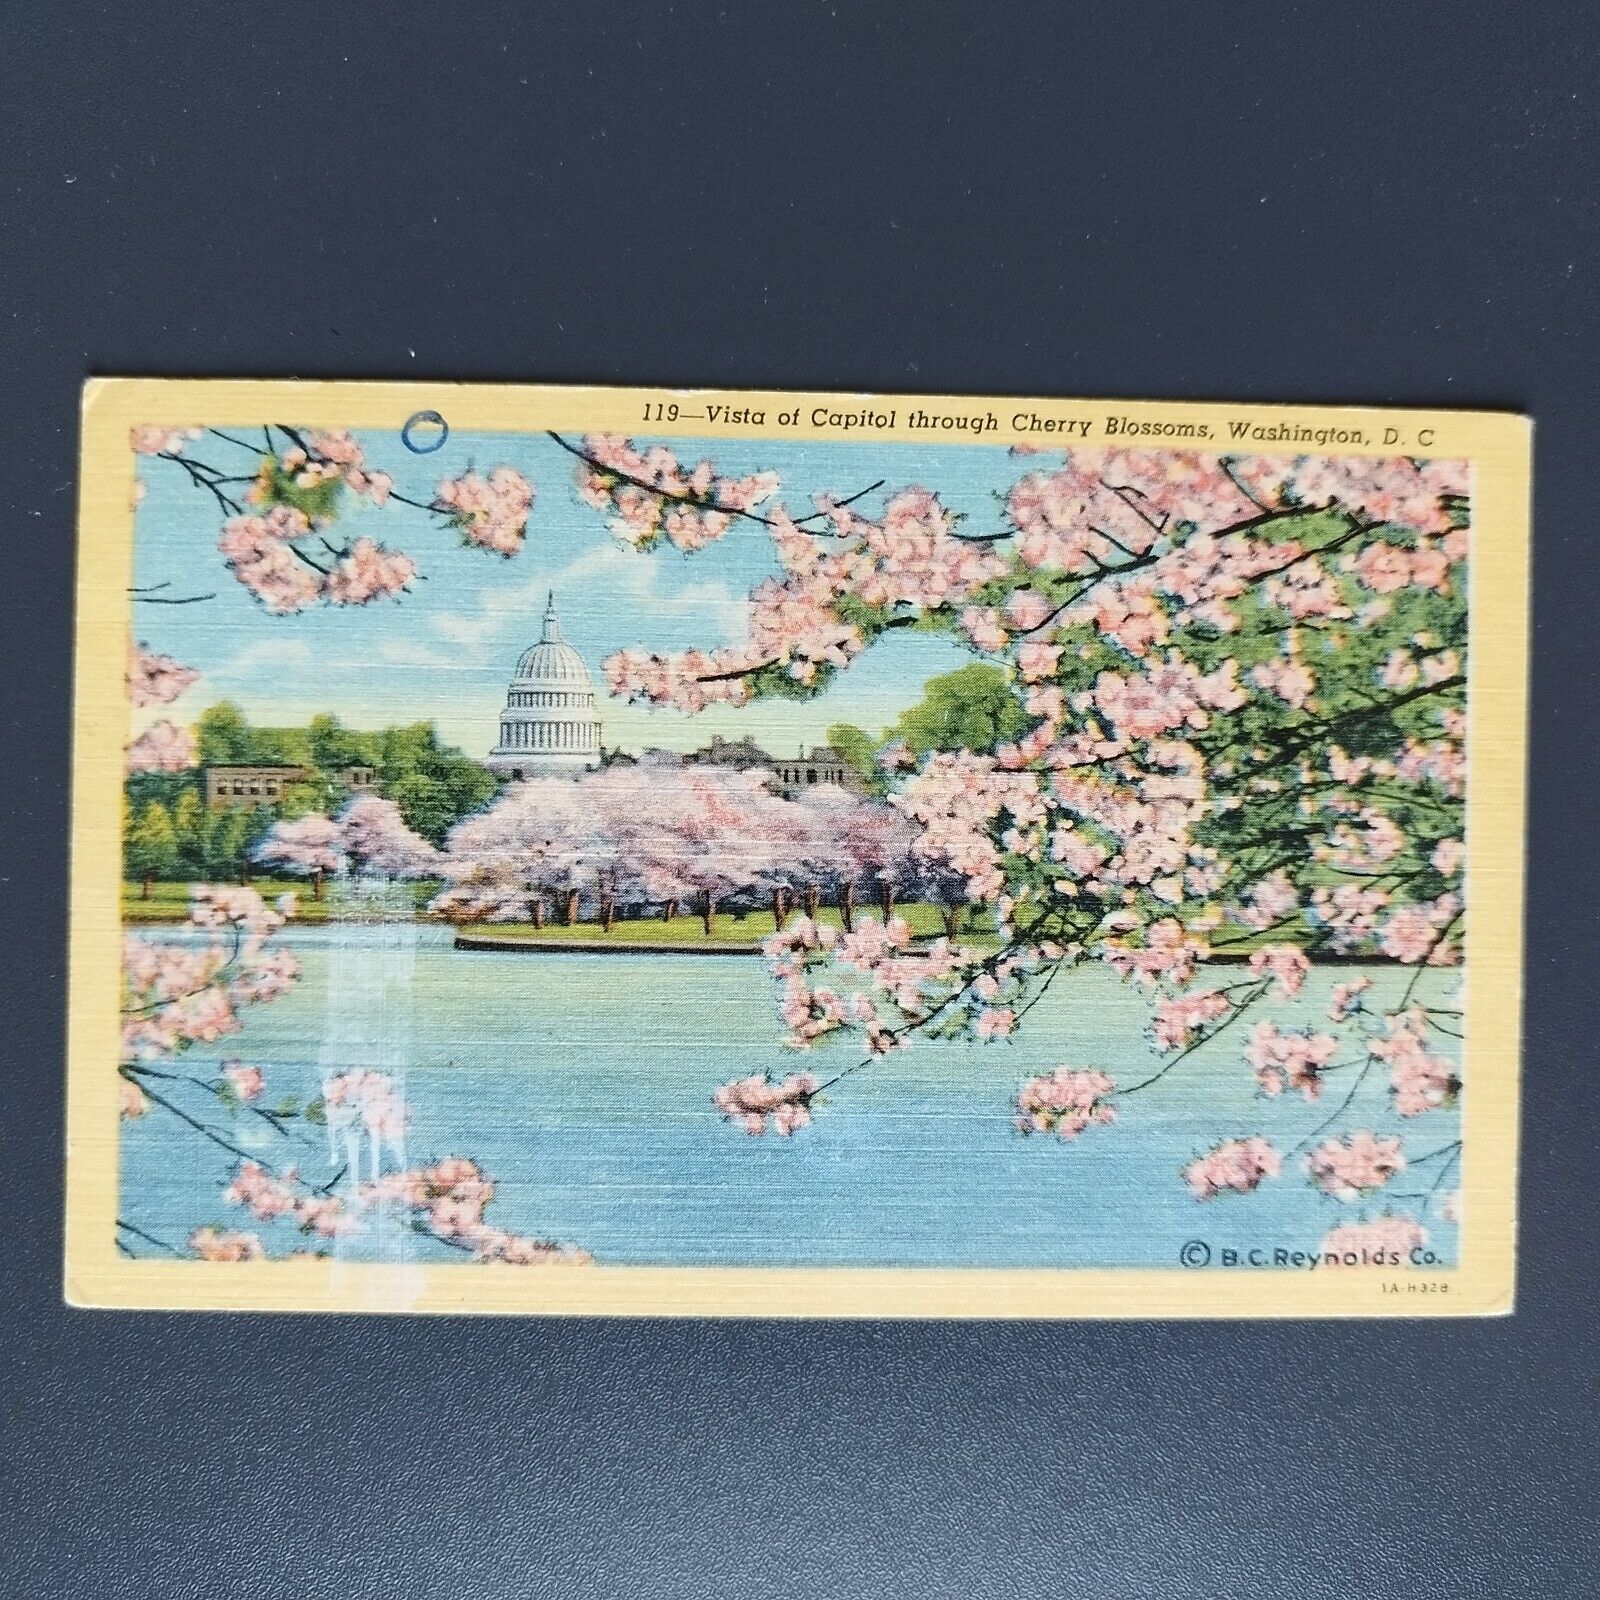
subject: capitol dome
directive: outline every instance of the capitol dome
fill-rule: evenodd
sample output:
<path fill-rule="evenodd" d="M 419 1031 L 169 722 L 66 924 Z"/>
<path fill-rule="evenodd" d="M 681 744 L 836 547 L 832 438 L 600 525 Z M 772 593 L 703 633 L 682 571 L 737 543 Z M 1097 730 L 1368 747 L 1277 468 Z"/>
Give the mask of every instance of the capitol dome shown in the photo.
<path fill-rule="evenodd" d="M 500 721 L 499 740 L 486 763 L 498 776 L 515 779 L 576 774 L 601 764 L 601 727 L 592 680 L 580 653 L 564 640 L 552 592 L 548 599 L 540 641 L 523 652 L 510 683 Z"/>

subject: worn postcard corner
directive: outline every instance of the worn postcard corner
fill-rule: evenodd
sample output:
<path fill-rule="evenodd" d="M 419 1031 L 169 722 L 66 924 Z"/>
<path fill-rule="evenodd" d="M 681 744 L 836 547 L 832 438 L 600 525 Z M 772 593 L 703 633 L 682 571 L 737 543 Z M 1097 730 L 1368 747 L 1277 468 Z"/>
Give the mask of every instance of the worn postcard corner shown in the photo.
<path fill-rule="evenodd" d="M 457 385 L 107 380 L 85 390 L 77 633 L 66 1294 L 75 1305 L 214 1309 L 807 1316 L 1492 1316 L 1512 1309 L 1519 1054 L 1529 445 L 1526 419 L 1486 413 L 1214 404 Z"/>

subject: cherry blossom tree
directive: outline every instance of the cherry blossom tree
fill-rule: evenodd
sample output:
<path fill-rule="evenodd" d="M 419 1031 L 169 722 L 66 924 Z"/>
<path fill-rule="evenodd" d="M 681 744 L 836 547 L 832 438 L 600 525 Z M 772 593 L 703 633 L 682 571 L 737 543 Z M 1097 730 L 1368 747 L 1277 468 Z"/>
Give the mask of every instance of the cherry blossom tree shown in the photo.
<path fill-rule="evenodd" d="M 1094 1067 L 1069 1066 L 1018 1093 L 1019 1118 L 1069 1136 L 1113 1119 L 1120 1100 L 1151 1088 L 1268 996 L 1294 996 L 1313 957 L 1366 954 L 1413 969 L 1396 1005 L 1355 997 L 1334 1004 L 1327 1031 L 1249 1030 L 1245 1059 L 1264 1101 L 1349 1085 L 1318 1137 L 1333 1127 L 1372 1072 L 1387 1071 L 1396 1112 L 1414 1118 L 1451 1104 L 1460 1086 L 1450 1053 L 1461 1015 L 1450 970 L 1461 961 L 1468 480 L 1459 462 L 1124 449 L 1076 452 L 1022 474 L 1007 492 L 993 530 L 967 530 L 928 488 L 894 490 L 876 515 L 825 495 L 798 518 L 764 477 L 760 512 L 727 501 L 679 547 L 704 550 L 741 516 L 766 528 L 780 572 L 751 591 L 743 642 L 666 654 L 624 649 L 604 663 L 613 693 L 682 710 L 818 692 L 894 628 L 941 629 L 1007 674 L 1027 731 L 995 748 L 894 755 L 893 805 L 920 830 L 914 852 L 958 875 L 999 929 L 998 947 L 941 942 L 918 952 L 889 924 L 847 947 L 809 919 L 770 942 L 792 1040 L 810 1046 L 835 1033 L 861 1032 L 872 1058 L 925 1032 L 983 1041 L 1007 1038 L 1060 969 L 1097 960 L 1149 992 L 1159 1067 L 1143 1081 L 1116 1083 Z M 635 546 L 659 535 L 684 492 L 677 479 L 639 470 L 651 455 L 626 441 L 586 440 L 579 492 L 626 502 L 617 533 Z M 1251 1190 L 1287 1158 L 1249 1141 L 1196 1160 L 1189 1186 L 1198 1195 Z M 846 998 L 823 979 L 842 964 L 864 979 Z M 1242 978 L 1216 981 L 1214 959 L 1249 954 Z M 1325 1189 L 1330 1159 L 1322 1145 L 1307 1178 Z M 806 1106 L 845 1072 L 789 1097 Z M 1364 1177 L 1400 1170 L 1364 1154 Z M 1388 1179 L 1341 1189 L 1373 1194 Z"/>
<path fill-rule="evenodd" d="M 797 803 L 810 822 L 810 847 L 801 865 L 810 883 L 819 884 L 833 895 L 844 931 L 853 931 L 858 896 L 863 888 L 877 896 L 885 921 L 893 916 L 897 895 L 916 881 L 916 864 L 912 853 L 917 831 L 900 811 L 876 801 L 862 798 L 837 785 L 819 784 L 803 792 Z M 807 895 L 806 914 L 815 920 L 819 901 L 815 896 Z"/>
<path fill-rule="evenodd" d="M 462 544 L 509 558 L 521 551 L 535 496 L 535 489 L 517 469 L 503 465 L 438 481 L 430 499 L 419 499 L 399 491 L 391 475 L 369 465 L 361 442 L 348 431 L 267 424 L 256 431 L 138 426 L 130 431 L 130 445 L 137 455 L 166 462 L 212 500 L 225 519 L 217 546 L 230 573 L 269 611 L 280 616 L 318 605 L 357 606 L 406 591 L 419 572 L 414 557 L 366 535 L 341 534 L 340 521 L 353 501 L 390 514 L 404 506 L 457 533 Z M 133 591 L 136 602 L 180 605 L 210 596 L 175 596 L 144 589 Z"/>
<path fill-rule="evenodd" d="M 567 923 L 577 922 L 581 893 L 588 883 L 596 832 L 596 818 L 583 799 L 579 782 L 558 778 L 528 779 L 509 785 L 495 804 L 457 824 L 448 836 L 439 867 L 447 885 L 431 904 L 434 911 L 453 921 L 528 922 L 543 926 L 549 901 L 556 900 Z"/>
<path fill-rule="evenodd" d="M 535 779 L 512 784 L 494 806 L 457 826 L 448 839 L 441 869 L 449 884 L 432 906 L 453 921 L 542 921 L 541 905 L 549 894 L 565 900 L 565 922 L 575 922 L 581 897 L 590 896 L 598 919 L 607 928 L 619 900 L 638 900 L 663 906 L 668 917 L 680 902 L 694 900 L 708 937 L 719 902 L 733 894 L 786 882 L 785 867 L 799 820 L 798 810 L 769 792 L 762 772 L 647 760 L 633 766 L 612 767 L 577 779 Z"/>
<path fill-rule="evenodd" d="M 337 819 L 340 846 L 353 869 L 400 880 L 427 876 L 439 870 L 439 850 L 407 826 L 396 803 L 372 794 L 353 798 Z"/>
<path fill-rule="evenodd" d="M 396 803 L 370 794 L 353 799 L 336 819 L 314 812 L 298 819 L 278 821 L 254 851 L 258 861 L 312 877 L 314 897 L 320 899 L 326 875 L 346 871 L 398 879 L 419 878 L 439 869 L 440 853 L 406 825 Z"/>
<path fill-rule="evenodd" d="M 263 865 L 276 866 L 311 878 L 314 898 L 321 900 L 325 876 L 343 870 L 347 860 L 338 823 L 317 812 L 297 819 L 278 821 L 255 849 L 254 858 Z"/>

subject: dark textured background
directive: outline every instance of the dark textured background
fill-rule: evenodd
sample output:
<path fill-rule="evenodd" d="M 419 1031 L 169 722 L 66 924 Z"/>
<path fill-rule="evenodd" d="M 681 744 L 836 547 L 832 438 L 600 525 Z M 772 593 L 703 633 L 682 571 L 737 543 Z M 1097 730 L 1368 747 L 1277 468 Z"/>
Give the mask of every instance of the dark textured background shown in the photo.
<path fill-rule="evenodd" d="M 1596 535 L 1596 19 L 1593 5 L 857 6 L 534 5 L 116 6 L 57 0 L 7 6 L 0 60 L 0 536 L 5 545 L 0 1024 L 0 1273 L 0 1593 L 9 1596 L 1257 1596 L 1587 1595 L 1595 1592 L 1596 1125 L 1593 546 Z M 1484 405 L 1526 408 L 1538 419 L 1536 700 L 1520 1311 L 1474 1324 L 1220 1326 L 688 1325 L 106 1315 L 60 1305 L 63 909 L 77 394 L 86 373 L 461 377 Z"/>

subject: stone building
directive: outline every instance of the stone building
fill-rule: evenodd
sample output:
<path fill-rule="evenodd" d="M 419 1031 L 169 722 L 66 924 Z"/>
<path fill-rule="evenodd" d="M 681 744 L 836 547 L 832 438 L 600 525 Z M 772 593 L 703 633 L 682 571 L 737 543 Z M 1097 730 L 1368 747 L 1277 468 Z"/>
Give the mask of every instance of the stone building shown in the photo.
<path fill-rule="evenodd" d="M 738 770 L 767 769 L 773 774 L 772 788 L 788 800 L 817 784 L 832 784 L 856 793 L 864 791 L 859 775 L 831 745 L 817 745 L 807 751 L 803 746 L 794 758 L 773 756 L 747 736 L 738 740 L 729 740 L 714 734 L 711 743 L 684 758 L 689 762 L 730 767 Z"/>
<path fill-rule="evenodd" d="M 205 797 L 208 806 L 270 806 L 282 799 L 284 791 L 291 785 L 312 777 L 310 769 L 296 765 L 271 764 L 257 765 L 211 765 L 204 769 Z"/>
<path fill-rule="evenodd" d="M 540 641 L 523 653 L 509 684 L 499 727 L 499 737 L 485 764 L 500 777 L 514 779 L 576 775 L 601 765 L 601 728 L 592 680 L 581 655 L 564 639 L 552 592 L 548 598 Z"/>
<path fill-rule="evenodd" d="M 280 802 L 288 786 L 317 776 L 311 768 L 287 764 L 222 764 L 204 768 L 205 801 L 209 807 L 234 806 L 252 807 L 273 805 Z M 366 765 L 351 765 L 333 775 L 354 796 L 376 792 L 378 783 L 377 769 Z"/>

